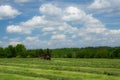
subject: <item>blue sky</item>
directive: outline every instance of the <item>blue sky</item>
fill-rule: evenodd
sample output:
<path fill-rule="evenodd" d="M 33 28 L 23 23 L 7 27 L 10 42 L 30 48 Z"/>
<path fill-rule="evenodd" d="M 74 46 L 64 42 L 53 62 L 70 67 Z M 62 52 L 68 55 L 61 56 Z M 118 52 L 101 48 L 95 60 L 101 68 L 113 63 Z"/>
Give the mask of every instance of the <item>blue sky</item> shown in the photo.
<path fill-rule="evenodd" d="M 0 46 L 5 47 L 9 45 L 15 45 L 20 43 L 25 45 L 28 48 L 57 48 L 72 47 L 76 47 L 97 46 L 120 46 L 120 0 L 0 0 Z"/>

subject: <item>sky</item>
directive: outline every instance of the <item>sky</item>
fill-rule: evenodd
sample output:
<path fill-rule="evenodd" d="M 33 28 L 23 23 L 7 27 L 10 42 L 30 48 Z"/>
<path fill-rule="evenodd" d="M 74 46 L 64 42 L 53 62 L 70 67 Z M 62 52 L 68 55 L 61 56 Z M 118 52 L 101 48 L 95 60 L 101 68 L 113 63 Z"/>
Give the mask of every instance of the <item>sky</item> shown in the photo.
<path fill-rule="evenodd" d="M 99 46 L 120 46 L 120 0 L 0 0 L 0 45 L 1 47 L 5 47 L 9 45 L 24 44 L 27 48 L 27 49 L 48 48 L 53 48 L 78 47 Z"/>

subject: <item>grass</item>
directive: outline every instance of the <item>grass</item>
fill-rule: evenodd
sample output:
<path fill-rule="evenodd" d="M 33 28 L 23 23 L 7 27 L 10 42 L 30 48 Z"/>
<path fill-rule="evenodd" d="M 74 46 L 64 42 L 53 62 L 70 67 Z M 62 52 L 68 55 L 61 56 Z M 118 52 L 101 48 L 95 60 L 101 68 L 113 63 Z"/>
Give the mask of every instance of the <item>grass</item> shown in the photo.
<path fill-rule="evenodd" d="M 60 58 L 54 58 L 50 61 L 45 60 L 41 60 L 34 58 L 10 58 L 12 59 L 2 58 L 4 59 L 0 59 L 0 80 L 120 80 L 120 60 L 118 59 L 78 59 Z"/>
<path fill-rule="evenodd" d="M 48 80 L 50 79 L 41 78 L 37 78 L 29 76 L 26 76 L 15 74 L 2 73 L 0 73 L 0 80 Z"/>

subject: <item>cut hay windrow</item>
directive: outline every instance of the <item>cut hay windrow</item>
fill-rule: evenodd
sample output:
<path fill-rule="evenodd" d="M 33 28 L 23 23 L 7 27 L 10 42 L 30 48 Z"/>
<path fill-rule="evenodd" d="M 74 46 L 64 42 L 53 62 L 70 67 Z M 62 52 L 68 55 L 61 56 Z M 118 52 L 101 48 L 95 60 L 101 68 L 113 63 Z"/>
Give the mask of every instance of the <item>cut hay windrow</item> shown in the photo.
<path fill-rule="evenodd" d="M 10 77 L 11 74 L 11 78 L 7 79 L 10 80 L 14 80 L 15 77 L 16 79 L 20 77 L 20 80 L 26 80 L 24 79 L 31 80 L 42 80 L 40 79 L 47 80 L 120 80 L 120 61 L 119 59 L 112 59 L 114 60 L 108 59 L 71 59 L 55 58 L 50 61 L 43 60 L 39 60 L 34 58 L 25 58 L 27 59 L 21 58 L 6 59 L 2 58 L 4 59 L 0 59 L 0 78 L 1 76 L 0 80 L 2 80 L 6 79 L 5 76 L 5 75 Z M 108 62 L 111 61 L 110 63 Z M 114 63 L 115 62 L 117 63 Z M 119 65 L 116 65 L 117 64 Z"/>

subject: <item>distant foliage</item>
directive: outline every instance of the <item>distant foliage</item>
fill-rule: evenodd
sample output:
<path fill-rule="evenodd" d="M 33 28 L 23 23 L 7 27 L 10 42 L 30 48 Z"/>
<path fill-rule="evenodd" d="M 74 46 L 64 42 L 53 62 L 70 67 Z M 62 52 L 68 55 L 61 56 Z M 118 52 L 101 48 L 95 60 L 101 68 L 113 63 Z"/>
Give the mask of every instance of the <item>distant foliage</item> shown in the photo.
<path fill-rule="evenodd" d="M 120 58 L 120 47 L 116 47 L 112 48 L 114 47 L 110 47 L 104 46 L 106 47 L 92 47 L 78 48 L 69 48 L 55 49 L 52 50 L 52 57 L 59 58 Z"/>
<path fill-rule="evenodd" d="M 27 51 L 25 46 L 21 44 L 17 44 L 15 48 L 16 52 L 16 57 L 20 57 L 25 58 L 27 57 Z"/>
<path fill-rule="evenodd" d="M 0 57 L 3 58 L 7 58 L 18 57 L 25 58 L 27 55 L 27 51 L 24 45 L 22 44 L 18 44 L 15 46 L 9 45 L 8 47 L 4 48 L 1 47 L 0 50 Z"/>
<path fill-rule="evenodd" d="M 4 48 L 0 47 L 0 58 L 9 58 L 16 57 L 20 58 L 18 57 L 23 58 L 38 58 L 49 59 L 50 61 L 51 57 L 56 58 L 120 58 L 120 47 L 109 47 L 105 46 L 99 47 L 93 47 L 77 48 L 66 48 L 50 49 L 31 49 L 27 50 L 25 46 L 22 44 L 18 44 L 15 46 L 9 45 L 9 46 Z"/>

